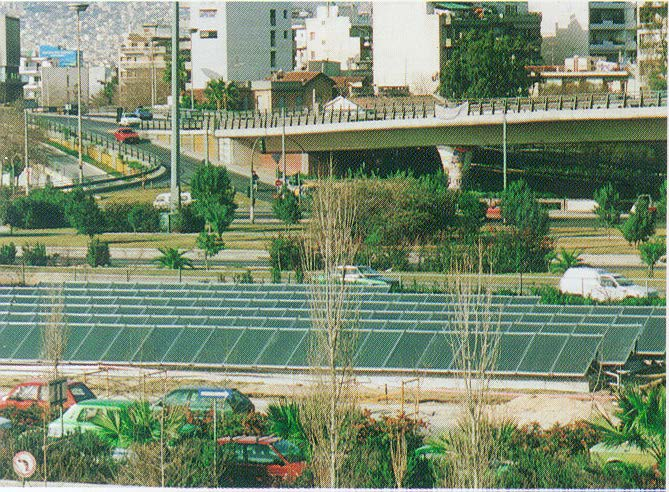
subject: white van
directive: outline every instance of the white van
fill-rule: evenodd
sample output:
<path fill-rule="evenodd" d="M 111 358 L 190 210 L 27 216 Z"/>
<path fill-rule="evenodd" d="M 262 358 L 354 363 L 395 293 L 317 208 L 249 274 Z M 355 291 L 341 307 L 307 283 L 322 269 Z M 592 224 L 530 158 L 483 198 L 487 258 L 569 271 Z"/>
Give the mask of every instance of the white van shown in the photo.
<path fill-rule="evenodd" d="M 628 297 L 639 297 L 658 296 L 658 290 L 639 286 L 621 275 L 609 272 L 605 270 L 588 267 L 574 267 L 568 269 L 564 274 L 559 283 L 560 293 L 578 295 L 591 298 L 598 301 L 608 301 L 621 300 Z"/>
<path fill-rule="evenodd" d="M 156 197 L 152 205 L 156 208 L 169 208 L 171 195 L 168 191 L 167 193 L 162 193 L 156 196 Z M 193 202 L 190 192 L 181 192 L 181 205 L 189 205 Z"/>

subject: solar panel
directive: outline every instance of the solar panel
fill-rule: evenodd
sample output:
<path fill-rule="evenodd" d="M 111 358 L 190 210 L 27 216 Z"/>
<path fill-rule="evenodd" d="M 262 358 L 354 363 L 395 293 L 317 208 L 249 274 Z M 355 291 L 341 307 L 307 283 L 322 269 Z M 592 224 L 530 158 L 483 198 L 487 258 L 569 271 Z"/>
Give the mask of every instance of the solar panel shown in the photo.
<path fill-rule="evenodd" d="M 209 328 L 185 327 L 175 339 L 173 344 L 168 348 L 162 360 L 165 363 L 188 363 L 193 362 L 201 348 L 206 344 L 209 337 L 216 331 Z"/>
<path fill-rule="evenodd" d="M 570 336 L 561 353 L 552 368 L 553 374 L 566 375 L 585 375 L 588 370 L 597 356 L 597 352 L 603 337 L 602 335 L 579 335 L 575 336 Z"/>
<path fill-rule="evenodd" d="M 561 353 L 569 337 L 568 335 L 556 335 L 536 334 L 529 346 L 525 355 L 518 365 L 518 372 L 527 373 L 538 373 L 549 374 L 557 359 Z"/>
<path fill-rule="evenodd" d="M 103 356 L 114 340 L 121 333 L 116 325 L 97 325 L 92 327 L 88 335 L 74 352 L 71 358 L 74 361 L 101 361 Z"/>
<path fill-rule="evenodd" d="M 268 342 L 264 350 L 255 363 L 259 365 L 286 367 L 294 351 L 300 344 L 303 338 L 307 336 L 305 330 L 280 330 L 275 332 Z"/>
<path fill-rule="evenodd" d="M 103 360 L 113 362 L 148 361 L 152 359 L 143 358 L 141 353 L 143 349 L 143 342 L 150 332 L 151 328 L 147 327 L 129 326 L 122 329 L 103 356 Z"/>
<path fill-rule="evenodd" d="M 356 367 L 375 368 L 379 368 L 384 367 L 385 361 L 388 356 L 399 339 L 400 333 L 392 331 L 377 331 L 375 332 L 370 332 L 363 344 L 359 346 L 356 352 L 353 363 Z"/>

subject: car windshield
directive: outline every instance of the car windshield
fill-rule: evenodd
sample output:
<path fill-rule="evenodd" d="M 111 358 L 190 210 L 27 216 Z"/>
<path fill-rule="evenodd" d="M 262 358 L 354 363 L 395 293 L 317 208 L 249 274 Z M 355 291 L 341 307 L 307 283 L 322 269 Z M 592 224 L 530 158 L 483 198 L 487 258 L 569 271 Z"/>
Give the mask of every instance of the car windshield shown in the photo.
<path fill-rule="evenodd" d="M 78 402 L 95 398 L 94 394 L 87 387 L 82 384 L 75 384 L 70 386 L 70 390 L 76 402 Z"/>
<path fill-rule="evenodd" d="M 285 440 L 279 440 L 273 445 L 276 450 L 289 462 L 293 463 L 297 462 L 304 461 L 304 458 L 300 450 L 297 446 L 290 442 Z"/>
<path fill-rule="evenodd" d="M 625 277 L 621 275 L 614 275 L 613 277 L 618 285 L 621 286 L 630 286 L 634 285 L 634 283 Z"/>

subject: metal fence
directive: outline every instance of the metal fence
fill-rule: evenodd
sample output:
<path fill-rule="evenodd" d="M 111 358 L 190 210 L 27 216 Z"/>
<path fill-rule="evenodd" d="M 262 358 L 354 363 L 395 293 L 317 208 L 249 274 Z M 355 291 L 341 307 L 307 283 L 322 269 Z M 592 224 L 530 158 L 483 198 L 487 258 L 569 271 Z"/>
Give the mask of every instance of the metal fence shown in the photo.
<path fill-rule="evenodd" d="M 447 101 L 443 106 L 434 101 L 410 103 L 381 102 L 354 109 L 336 109 L 314 110 L 307 108 L 283 113 L 275 111 L 198 112 L 194 111 L 184 112 L 179 124 L 183 130 L 203 130 L 207 122 L 210 130 L 223 130 L 265 128 L 275 128 L 283 126 L 296 126 L 374 121 L 436 118 L 440 110 L 467 108 L 458 114 L 467 116 L 546 111 L 563 111 L 650 107 L 667 107 L 667 91 L 644 91 L 634 95 L 623 93 L 590 93 L 567 95 L 554 95 L 539 97 L 526 97 Z M 142 130 L 171 130 L 171 120 L 155 119 L 151 121 L 142 121 L 141 126 Z"/>

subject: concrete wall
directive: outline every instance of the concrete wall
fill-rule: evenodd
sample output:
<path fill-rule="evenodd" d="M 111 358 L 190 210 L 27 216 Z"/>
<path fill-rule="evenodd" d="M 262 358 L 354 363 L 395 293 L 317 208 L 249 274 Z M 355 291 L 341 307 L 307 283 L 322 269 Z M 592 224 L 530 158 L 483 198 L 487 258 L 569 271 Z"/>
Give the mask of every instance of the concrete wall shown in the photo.
<path fill-rule="evenodd" d="M 41 67 L 41 99 L 40 103 L 45 106 L 62 106 L 66 104 L 77 105 L 77 93 L 78 75 L 77 68 L 73 67 Z M 88 69 L 82 66 L 81 72 L 82 84 L 82 104 L 86 104 L 89 99 L 89 82 Z"/>
<path fill-rule="evenodd" d="M 437 15 L 428 13 L 428 6 L 423 2 L 381 2 L 373 4 L 373 66 L 374 82 L 377 87 L 390 86 L 408 86 L 414 94 L 429 94 L 434 92 L 438 86 L 439 62 L 439 20 Z"/>

